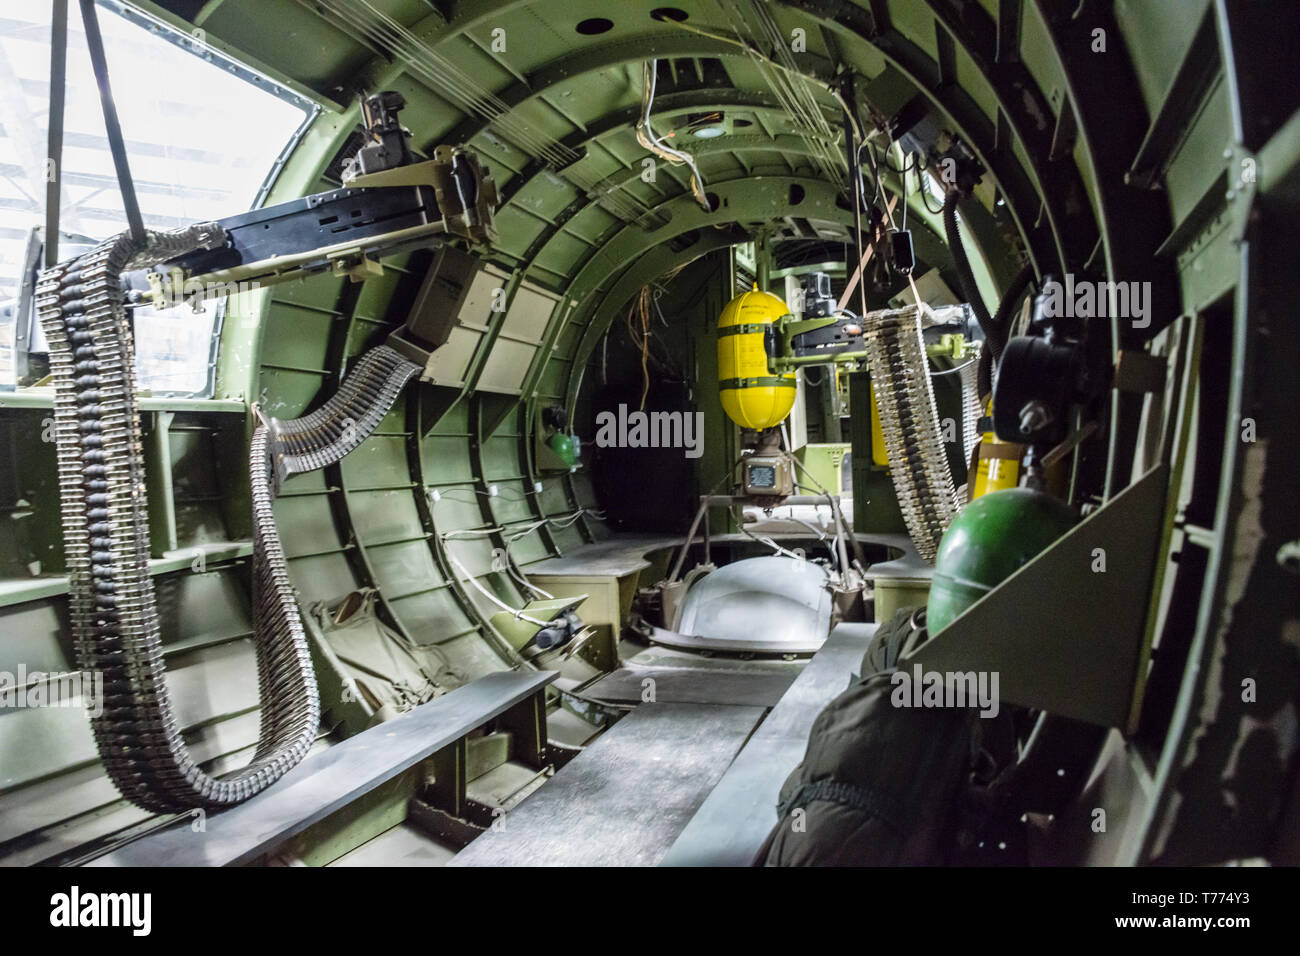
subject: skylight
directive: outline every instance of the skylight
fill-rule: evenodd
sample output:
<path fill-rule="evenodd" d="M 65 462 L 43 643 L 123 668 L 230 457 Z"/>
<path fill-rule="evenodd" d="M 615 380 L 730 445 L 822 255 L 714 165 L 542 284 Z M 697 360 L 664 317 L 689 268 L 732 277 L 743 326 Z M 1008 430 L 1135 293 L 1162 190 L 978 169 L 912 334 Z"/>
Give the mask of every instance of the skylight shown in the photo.
<path fill-rule="evenodd" d="M 114 2 L 100 2 L 100 20 L 113 91 L 145 226 L 161 229 L 232 215 L 254 206 L 279 157 L 314 110 L 313 105 L 261 76 L 256 82 L 203 45 L 200 37 L 184 37 L 132 10 L 129 20 Z M 0 19 L 0 385 L 14 383 L 14 309 L 3 307 L 18 296 L 29 233 L 44 222 L 51 24 L 49 4 L 7 5 Z M 60 256 L 75 252 L 75 236 L 98 241 L 127 228 L 77 4 L 70 3 L 67 58 L 67 94 L 63 154 Z M 156 382 L 161 390 L 192 392 L 190 378 L 182 374 L 177 380 Z"/>

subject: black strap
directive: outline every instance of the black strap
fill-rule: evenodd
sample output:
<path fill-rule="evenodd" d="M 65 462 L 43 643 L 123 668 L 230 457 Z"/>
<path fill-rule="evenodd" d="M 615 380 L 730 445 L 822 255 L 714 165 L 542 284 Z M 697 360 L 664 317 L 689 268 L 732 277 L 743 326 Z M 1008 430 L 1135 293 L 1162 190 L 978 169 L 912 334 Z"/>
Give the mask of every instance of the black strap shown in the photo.
<path fill-rule="evenodd" d="M 797 381 L 777 376 L 762 376 L 751 378 L 739 378 L 720 380 L 719 387 L 724 390 L 729 389 L 739 389 L 751 387 L 768 387 L 797 388 Z"/>
<path fill-rule="evenodd" d="M 771 327 L 770 323 L 740 323 L 718 329 L 717 334 L 719 338 L 735 335 L 744 334 L 755 334 L 764 332 Z"/>

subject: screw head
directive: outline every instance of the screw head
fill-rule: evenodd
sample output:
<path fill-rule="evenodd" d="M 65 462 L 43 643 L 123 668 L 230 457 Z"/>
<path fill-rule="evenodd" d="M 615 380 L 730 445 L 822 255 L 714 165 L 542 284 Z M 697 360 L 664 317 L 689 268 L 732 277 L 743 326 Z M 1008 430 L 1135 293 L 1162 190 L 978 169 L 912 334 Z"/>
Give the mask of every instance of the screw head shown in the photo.
<path fill-rule="evenodd" d="M 1048 425 L 1053 421 L 1054 417 L 1051 411 L 1043 402 L 1036 400 L 1028 403 L 1021 409 L 1019 425 L 1022 433 L 1031 434 L 1040 430 Z"/>

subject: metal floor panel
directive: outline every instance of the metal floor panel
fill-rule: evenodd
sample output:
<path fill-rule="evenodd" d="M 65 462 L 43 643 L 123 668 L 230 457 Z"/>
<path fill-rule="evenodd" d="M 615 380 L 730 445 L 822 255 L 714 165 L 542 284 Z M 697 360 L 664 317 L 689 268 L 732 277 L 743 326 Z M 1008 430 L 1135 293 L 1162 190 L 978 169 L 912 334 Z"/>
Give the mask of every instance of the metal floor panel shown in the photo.
<path fill-rule="evenodd" d="M 777 670 L 725 670 L 684 667 L 632 667 L 620 668 L 585 688 L 582 696 L 613 703 L 641 703 L 647 687 L 645 680 L 653 680 L 654 701 L 661 703 L 707 703 L 728 705 L 772 707 L 781 699 L 799 673 L 794 667 Z"/>
<path fill-rule="evenodd" d="M 539 790 L 472 843 L 449 864 L 455 866 L 655 866 L 727 768 L 764 713 L 764 708 L 686 703 L 646 703 L 629 713 Z"/>
<path fill-rule="evenodd" d="M 728 769 L 661 861 L 664 866 L 749 866 L 777 820 L 776 809 L 780 789 L 788 775 L 803 760 L 812 724 L 825 705 L 848 686 L 851 676 L 856 673 L 877 624 L 850 623 L 837 625 L 819 652 L 813 658 Z"/>

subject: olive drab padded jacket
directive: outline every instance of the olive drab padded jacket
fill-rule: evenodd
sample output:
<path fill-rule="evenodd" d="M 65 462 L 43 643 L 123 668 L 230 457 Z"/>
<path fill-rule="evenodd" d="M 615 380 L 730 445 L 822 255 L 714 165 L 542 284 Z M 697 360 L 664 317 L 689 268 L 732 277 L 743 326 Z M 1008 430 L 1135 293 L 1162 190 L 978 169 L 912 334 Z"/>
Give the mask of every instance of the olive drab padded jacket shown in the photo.
<path fill-rule="evenodd" d="M 754 862 L 758 865 L 929 865 L 949 863 L 963 816 L 974 756 L 987 729 L 973 708 L 897 708 L 890 699 L 895 688 L 891 680 L 901 646 L 911 630 L 913 608 L 906 608 L 880 627 L 864 658 L 862 672 L 815 720 L 804 759 L 781 789 L 777 823 Z"/>

